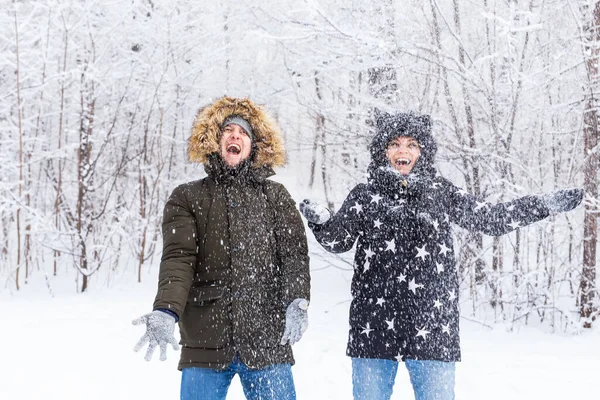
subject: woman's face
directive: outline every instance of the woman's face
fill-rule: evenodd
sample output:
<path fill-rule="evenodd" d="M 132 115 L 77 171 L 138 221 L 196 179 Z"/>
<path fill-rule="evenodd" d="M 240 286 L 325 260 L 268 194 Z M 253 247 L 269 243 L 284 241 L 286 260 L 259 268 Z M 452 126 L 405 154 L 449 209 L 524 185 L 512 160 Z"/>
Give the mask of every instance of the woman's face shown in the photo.
<path fill-rule="evenodd" d="M 401 136 L 394 139 L 389 142 L 386 151 L 386 155 L 393 168 L 405 176 L 410 173 L 421 154 L 420 146 L 417 140 L 411 137 L 405 136 Z"/>

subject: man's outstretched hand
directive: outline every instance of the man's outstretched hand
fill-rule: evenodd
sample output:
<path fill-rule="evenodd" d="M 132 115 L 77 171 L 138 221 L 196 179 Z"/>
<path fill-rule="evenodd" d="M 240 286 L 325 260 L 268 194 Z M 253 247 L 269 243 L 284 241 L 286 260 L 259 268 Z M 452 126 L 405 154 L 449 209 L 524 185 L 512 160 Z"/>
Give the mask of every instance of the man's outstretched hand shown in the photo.
<path fill-rule="evenodd" d="M 166 360 L 167 344 L 171 344 L 174 350 L 179 350 L 179 346 L 174 336 L 174 329 L 176 321 L 174 316 L 162 311 L 156 310 L 131 322 L 135 325 L 146 324 L 146 332 L 135 346 L 134 351 L 139 351 L 148 342 L 148 348 L 145 357 L 145 361 L 150 361 L 157 346 L 160 346 L 160 361 Z"/>

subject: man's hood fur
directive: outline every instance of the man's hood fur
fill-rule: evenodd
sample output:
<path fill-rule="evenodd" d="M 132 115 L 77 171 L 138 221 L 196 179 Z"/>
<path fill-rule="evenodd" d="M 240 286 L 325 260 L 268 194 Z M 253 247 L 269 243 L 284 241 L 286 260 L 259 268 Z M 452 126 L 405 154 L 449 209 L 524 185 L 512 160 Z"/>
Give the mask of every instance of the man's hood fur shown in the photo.
<path fill-rule="evenodd" d="M 253 131 L 253 145 L 255 152 L 253 163 L 253 167 L 260 167 L 267 166 L 271 167 L 284 166 L 286 159 L 281 132 L 275 119 L 271 117 L 263 107 L 254 103 L 246 98 L 239 98 L 223 97 L 200 109 L 197 114 L 188 143 L 188 156 L 190 161 L 208 164 L 210 154 L 220 152 L 219 142 L 221 135 L 221 125 L 226 118 L 231 115 L 238 115 L 245 119 L 251 124 Z"/>

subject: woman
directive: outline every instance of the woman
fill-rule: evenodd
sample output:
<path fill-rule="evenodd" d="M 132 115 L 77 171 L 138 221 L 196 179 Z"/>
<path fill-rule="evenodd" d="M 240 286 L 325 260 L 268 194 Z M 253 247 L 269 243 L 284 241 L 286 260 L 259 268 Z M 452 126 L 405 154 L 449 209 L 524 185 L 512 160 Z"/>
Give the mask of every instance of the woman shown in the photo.
<path fill-rule="evenodd" d="M 451 225 L 456 224 L 466 229 L 496 236 L 543 219 L 553 213 L 571 210 L 581 202 L 584 193 L 581 189 L 565 190 L 541 196 L 527 196 L 505 203 L 492 205 L 469 194 L 435 173 L 434 162 L 436 144 L 431 133 L 431 120 L 429 116 L 410 113 L 384 114 L 377 116 L 377 132 L 372 141 L 368 183 L 358 185 L 350 192 L 339 211 L 333 217 L 327 209 L 307 199 L 299 206 L 318 242 L 328 251 L 338 253 L 350 250 L 357 240 L 351 291 L 350 328 L 347 355 L 352 358 L 353 390 L 355 400 L 390 399 L 399 362 L 405 362 L 417 400 L 439 400 L 454 399 L 454 382 L 455 362 L 460 361 L 459 326 L 459 288 Z"/>

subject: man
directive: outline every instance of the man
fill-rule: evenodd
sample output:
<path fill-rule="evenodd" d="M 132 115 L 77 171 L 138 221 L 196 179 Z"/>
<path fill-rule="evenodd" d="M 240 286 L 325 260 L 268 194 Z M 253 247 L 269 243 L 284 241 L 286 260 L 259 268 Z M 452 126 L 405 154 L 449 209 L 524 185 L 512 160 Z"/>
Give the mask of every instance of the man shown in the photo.
<path fill-rule="evenodd" d="M 541 196 L 527 196 L 502 204 L 490 204 L 471 195 L 436 174 L 434 163 L 436 144 L 431 133 L 431 120 L 429 116 L 404 113 L 393 115 L 382 113 L 377 118 L 377 132 L 372 141 L 368 183 L 356 186 L 350 193 L 337 213 L 333 217 L 326 208 L 306 200 L 299 206 L 316 238 L 329 251 L 335 253 L 349 251 L 357 240 L 351 293 L 350 328 L 347 355 L 352 358 L 353 395 L 356 400 L 390 400 L 399 362 L 404 362 L 409 374 L 416 400 L 454 400 L 455 362 L 460 361 L 459 326 L 459 287 L 451 228 L 451 224 L 492 235 L 501 235 L 543 219 L 554 213 L 569 211 L 581 202 L 584 193 L 581 189 L 563 190 Z"/>
<path fill-rule="evenodd" d="M 263 108 L 246 99 L 224 97 L 198 112 L 189 142 L 188 153 L 190 160 L 203 163 L 208 177 L 176 187 L 165 206 L 162 227 L 163 249 L 157 294 L 152 312 L 133 322 L 146 324 L 147 331 L 136 347 L 136 351 L 149 342 L 146 357 L 149 361 L 156 346 L 161 348 L 161 360 L 165 360 L 167 343 L 178 349 L 173 334 L 175 321 L 179 322 L 182 348 L 179 367 L 182 371 L 181 400 L 210 400 L 225 399 L 232 377 L 238 373 L 247 399 L 295 399 L 295 390 L 290 367 L 294 362 L 291 345 L 298 341 L 306 329 L 310 283 L 308 251 L 303 224 L 293 200 L 283 185 L 267 179 L 274 174 L 272 167 L 284 165 L 285 155 L 278 126 Z"/>

